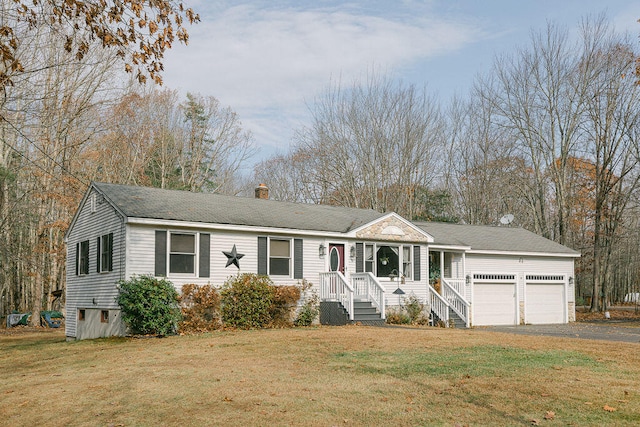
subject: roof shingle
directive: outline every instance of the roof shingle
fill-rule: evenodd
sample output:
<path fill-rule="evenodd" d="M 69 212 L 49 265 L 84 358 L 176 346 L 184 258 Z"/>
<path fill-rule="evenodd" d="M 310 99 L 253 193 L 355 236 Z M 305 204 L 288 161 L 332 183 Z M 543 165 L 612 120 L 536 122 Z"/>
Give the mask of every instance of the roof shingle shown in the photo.
<path fill-rule="evenodd" d="M 92 184 L 127 217 L 138 218 L 146 218 L 220 224 L 268 227 L 345 233 L 384 216 L 384 214 L 371 210 L 321 205 L 284 202 L 263 199 L 247 198 L 208 193 L 203 193 L 101 183 Z"/>

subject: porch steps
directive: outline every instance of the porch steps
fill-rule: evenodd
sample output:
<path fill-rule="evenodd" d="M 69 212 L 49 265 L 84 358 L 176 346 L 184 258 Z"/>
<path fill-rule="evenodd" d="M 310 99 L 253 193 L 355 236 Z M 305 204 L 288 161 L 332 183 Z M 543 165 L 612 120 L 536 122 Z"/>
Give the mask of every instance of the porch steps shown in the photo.
<path fill-rule="evenodd" d="M 372 326 L 381 326 L 385 324 L 385 320 L 381 318 L 381 314 L 377 310 L 370 301 L 354 301 L 354 320 L 350 323 L 358 323 L 363 325 Z"/>
<path fill-rule="evenodd" d="M 320 323 L 324 325 L 345 325 L 349 323 L 371 326 L 381 326 L 385 325 L 385 321 L 375 307 L 368 301 L 354 301 L 354 320 L 350 321 L 346 310 L 341 303 L 333 301 L 324 301 L 320 303 Z"/>
<path fill-rule="evenodd" d="M 449 322 L 451 327 L 462 329 L 466 328 L 466 323 L 453 309 L 449 307 Z M 431 313 L 433 320 L 435 326 L 441 320 L 433 310 Z"/>

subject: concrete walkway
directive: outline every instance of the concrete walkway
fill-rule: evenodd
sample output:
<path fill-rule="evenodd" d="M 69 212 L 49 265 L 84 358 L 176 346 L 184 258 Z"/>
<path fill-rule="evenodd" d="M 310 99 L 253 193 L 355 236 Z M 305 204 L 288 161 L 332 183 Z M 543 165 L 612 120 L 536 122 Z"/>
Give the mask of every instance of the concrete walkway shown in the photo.
<path fill-rule="evenodd" d="M 579 322 L 566 324 L 552 325 L 498 326 L 477 328 L 489 331 L 528 335 L 600 340 L 619 342 L 640 343 L 640 325 L 636 322 L 624 322 L 609 321 L 605 322 Z"/>

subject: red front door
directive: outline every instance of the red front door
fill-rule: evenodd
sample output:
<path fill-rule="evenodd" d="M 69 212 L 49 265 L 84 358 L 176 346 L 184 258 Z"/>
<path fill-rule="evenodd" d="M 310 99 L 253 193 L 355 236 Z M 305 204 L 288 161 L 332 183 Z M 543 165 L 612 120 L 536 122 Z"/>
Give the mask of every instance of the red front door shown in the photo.
<path fill-rule="evenodd" d="M 329 243 L 329 267 L 330 271 L 338 271 L 345 275 L 344 249 L 344 244 L 337 244 Z"/>

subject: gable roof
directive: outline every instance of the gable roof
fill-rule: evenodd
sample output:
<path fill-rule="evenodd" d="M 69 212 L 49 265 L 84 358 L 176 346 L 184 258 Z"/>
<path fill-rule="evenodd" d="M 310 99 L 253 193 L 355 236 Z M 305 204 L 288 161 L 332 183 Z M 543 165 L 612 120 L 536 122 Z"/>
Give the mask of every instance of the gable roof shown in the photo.
<path fill-rule="evenodd" d="M 267 227 L 345 233 L 386 215 L 382 213 L 372 210 L 287 202 L 204 193 L 102 183 L 92 183 L 93 187 L 98 191 L 127 218 L 140 218 L 234 225 Z"/>
<path fill-rule="evenodd" d="M 484 226 L 430 222 L 415 222 L 416 225 L 424 230 L 434 237 L 434 244 L 471 247 L 471 251 L 493 251 L 504 252 L 560 254 L 568 256 L 580 256 L 579 252 L 531 232 L 522 228 L 511 227 Z"/>

